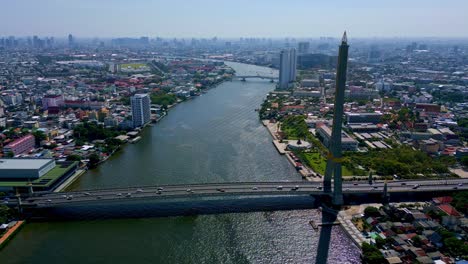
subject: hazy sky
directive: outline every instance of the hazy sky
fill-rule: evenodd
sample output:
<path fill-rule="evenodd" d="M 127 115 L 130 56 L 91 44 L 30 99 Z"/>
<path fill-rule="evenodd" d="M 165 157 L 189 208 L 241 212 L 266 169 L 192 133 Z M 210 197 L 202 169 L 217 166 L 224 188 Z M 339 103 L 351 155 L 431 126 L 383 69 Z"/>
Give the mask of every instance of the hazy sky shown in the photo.
<path fill-rule="evenodd" d="M 150 36 L 175 37 L 250 37 L 301 37 L 340 36 L 345 28 L 352 37 L 413 37 L 435 36 L 446 37 L 468 37 L 468 0 L 462 0 L 0 0 L 0 12 L 2 20 L 0 24 L 0 36 L 13 35 L 66 36 L 69 32 L 78 37 Z"/>

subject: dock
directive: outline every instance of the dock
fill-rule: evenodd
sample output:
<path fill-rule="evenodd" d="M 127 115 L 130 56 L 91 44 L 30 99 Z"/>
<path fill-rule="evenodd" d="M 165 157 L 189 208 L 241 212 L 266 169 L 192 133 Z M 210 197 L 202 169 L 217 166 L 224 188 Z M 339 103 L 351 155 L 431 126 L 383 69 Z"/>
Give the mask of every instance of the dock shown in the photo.
<path fill-rule="evenodd" d="M 326 222 L 318 223 L 318 226 L 329 226 L 340 225 L 342 224 L 338 221 L 333 221 L 335 222 Z"/>
<path fill-rule="evenodd" d="M 279 140 L 274 140 L 272 141 L 280 155 L 285 155 L 286 153 L 286 148 L 287 144 L 279 142 Z"/>

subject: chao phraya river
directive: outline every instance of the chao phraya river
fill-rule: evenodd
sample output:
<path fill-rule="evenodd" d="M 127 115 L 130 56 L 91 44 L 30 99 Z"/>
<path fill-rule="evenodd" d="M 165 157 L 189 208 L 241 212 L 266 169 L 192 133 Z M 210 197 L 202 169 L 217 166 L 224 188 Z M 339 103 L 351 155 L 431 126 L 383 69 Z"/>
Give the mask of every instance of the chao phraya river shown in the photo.
<path fill-rule="evenodd" d="M 309 224 L 309 220 L 321 221 L 317 210 L 284 211 L 222 214 L 178 217 L 29 223 L 20 231 L 0 253 L 0 263 L 68 263 L 232 263 L 314 263 L 320 233 L 314 231 Z M 250 80 L 243 82 L 235 81 L 223 83 L 199 97 L 177 105 L 161 122 L 144 130 L 142 140 L 135 144 L 130 144 L 95 170 L 91 170 L 75 182 L 69 189 L 73 190 L 165 184 L 250 181 L 297 181 L 302 179 L 285 157 L 279 155 L 271 142 L 271 137 L 258 119 L 258 113 L 253 110 L 259 107 L 268 92 L 274 89 L 274 84 L 263 80 Z M 338 225 L 332 231 L 329 263 L 359 263 L 359 251 Z M 237 63 L 228 63 L 240 75 L 273 74 L 272 69 Z"/>

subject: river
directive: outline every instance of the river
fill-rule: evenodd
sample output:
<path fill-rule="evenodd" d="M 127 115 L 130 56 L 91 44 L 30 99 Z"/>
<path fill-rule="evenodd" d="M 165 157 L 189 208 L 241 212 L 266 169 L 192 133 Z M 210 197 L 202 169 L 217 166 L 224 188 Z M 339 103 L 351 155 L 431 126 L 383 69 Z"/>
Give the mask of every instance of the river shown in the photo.
<path fill-rule="evenodd" d="M 309 225 L 309 220 L 321 221 L 317 210 L 282 211 L 157 218 L 103 220 L 39 223 L 28 223 L 0 253 L 0 263 L 223 263 L 312 263 L 315 259 L 319 235 Z M 274 89 L 274 84 L 260 80 L 249 80 L 245 82 L 235 81 L 222 83 L 201 96 L 178 105 L 159 123 L 144 130 L 142 140 L 135 144 L 130 144 L 96 169 L 90 171 L 77 180 L 69 189 L 74 190 L 133 186 L 137 185 L 253 181 L 299 181 L 300 176 L 284 157 L 279 155 L 271 142 L 271 137 L 258 119 L 258 113 L 253 110 L 258 108 L 268 92 Z M 333 227 L 329 263 L 359 263 L 359 251 L 339 226 Z M 240 75 L 272 74 L 272 69 L 237 63 L 228 63 Z"/>

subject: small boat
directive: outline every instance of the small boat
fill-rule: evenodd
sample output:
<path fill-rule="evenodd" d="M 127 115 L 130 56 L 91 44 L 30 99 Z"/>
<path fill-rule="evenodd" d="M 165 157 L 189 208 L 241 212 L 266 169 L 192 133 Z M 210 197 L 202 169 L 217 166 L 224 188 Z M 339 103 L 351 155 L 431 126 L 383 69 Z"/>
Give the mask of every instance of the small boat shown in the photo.
<path fill-rule="evenodd" d="M 309 223 L 315 231 L 318 231 L 318 225 L 314 222 L 316 221 L 310 220 Z"/>
<path fill-rule="evenodd" d="M 131 142 L 129 143 L 133 143 L 132 144 L 137 142 L 142 139 L 140 138 L 142 137 L 138 136 L 133 139 L 129 141 Z"/>

